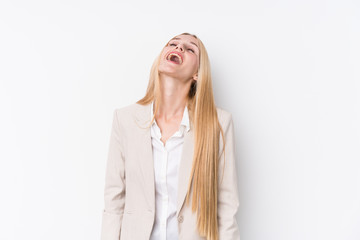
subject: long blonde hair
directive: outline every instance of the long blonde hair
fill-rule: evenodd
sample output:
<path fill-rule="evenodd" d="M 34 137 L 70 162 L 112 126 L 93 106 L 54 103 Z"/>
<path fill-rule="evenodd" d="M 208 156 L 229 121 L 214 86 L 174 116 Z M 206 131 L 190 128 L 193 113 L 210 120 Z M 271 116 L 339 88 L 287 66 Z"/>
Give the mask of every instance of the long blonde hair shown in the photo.
<path fill-rule="evenodd" d="M 190 35 L 196 38 L 199 44 L 200 62 L 198 72 L 198 80 L 192 82 L 188 95 L 187 104 L 189 115 L 190 123 L 194 128 L 194 153 L 191 173 L 188 185 L 186 200 L 186 204 L 189 205 L 191 188 L 193 190 L 192 205 L 192 212 L 197 212 L 197 228 L 200 235 L 207 238 L 207 240 L 218 240 L 217 204 L 218 192 L 218 168 L 220 155 L 219 150 L 219 138 L 221 133 L 223 141 L 223 151 L 225 147 L 224 133 L 219 122 L 213 94 L 210 64 L 207 52 L 204 45 L 199 38 L 195 35 L 187 33 L 183 33 L 179 35 Z M 155 105 L 154 114 L 150 123 L 154 121 L 156 113 L 161 102 L 160 84 L 158 68 L 160 61 L 161 53 L 155 60 L 152 66 L 148 85 L 145 96 L 136 103 L 146 105 L 154 101 Z"/>

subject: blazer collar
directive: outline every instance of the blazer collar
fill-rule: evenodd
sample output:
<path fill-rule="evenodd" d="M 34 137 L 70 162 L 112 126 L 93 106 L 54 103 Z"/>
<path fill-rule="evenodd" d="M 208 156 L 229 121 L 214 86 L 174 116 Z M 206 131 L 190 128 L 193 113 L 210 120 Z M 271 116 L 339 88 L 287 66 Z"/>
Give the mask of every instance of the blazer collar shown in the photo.
<path fill-rule="evenodd" d="M 154 166 L 154 162 L 152 148 L 150 128 L 152 103 L 145 105 L 136 104 L 137 108 L 135 115 L 137 125 L 140 129 L 139 146 L 145 146 L 138 151 L 142 151 L 140 161 L 140 167 L 142 172 L 144 188 L 146 193 L 146 198 L 151 208 L 155 211 L 155 187 Z M 193 130 L 188 123 L 187 129 L 184 133 L 184 139 L 182 152 L 178 175 L 177 215 L 178 215 L 184 203 L 185 198 L 187 194 L 187 190 L 192 167 L 194 148 L 194 137 Z M 184 113 L 188 114 L 187 106 Z M 183 120 L 187 118 L 188 116 L 183 116 Z"/>

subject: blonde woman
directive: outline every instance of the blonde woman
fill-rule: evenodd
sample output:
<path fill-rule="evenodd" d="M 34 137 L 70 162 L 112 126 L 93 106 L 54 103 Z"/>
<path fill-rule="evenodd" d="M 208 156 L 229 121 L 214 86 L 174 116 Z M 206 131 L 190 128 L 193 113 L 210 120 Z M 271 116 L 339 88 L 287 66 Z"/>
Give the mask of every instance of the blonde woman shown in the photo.
<path fill-rule="evenodd" d="M 114 110 L 108 158 L 107 162 L 104 195 L 105 205 L 103 213 L 101 240 L 178 240 L 196 240 L 200 239 L 215 240 L 239 240 L 240 236 L 236 216 L 239 204 L 235 158 L 234 129 L 231 113 L 215 106 L 213 93 L 210 66 L 206 49 L 198 37 L 187 32 L 173 37 L 165 46 L 153 64 L 146 93 L 142 99 L 134 104 Z"/>

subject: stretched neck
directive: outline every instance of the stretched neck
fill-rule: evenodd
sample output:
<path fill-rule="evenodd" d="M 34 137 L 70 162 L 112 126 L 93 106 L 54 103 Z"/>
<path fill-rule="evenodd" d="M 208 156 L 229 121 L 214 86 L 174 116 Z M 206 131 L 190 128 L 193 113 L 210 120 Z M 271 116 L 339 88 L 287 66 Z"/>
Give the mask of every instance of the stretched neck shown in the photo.
<path fill-rule="evenodd" d="M 158 110 L 157 116 L 166 119 L 164 120 L 170 119 L 175 116 L 182 116 L 183 112 L 188 100 L 188 94 L 191 84 L 190 80 L 186 81 L 182 81 L 167 75 L 160 75 L 161 93 L 162 102 Z"/>

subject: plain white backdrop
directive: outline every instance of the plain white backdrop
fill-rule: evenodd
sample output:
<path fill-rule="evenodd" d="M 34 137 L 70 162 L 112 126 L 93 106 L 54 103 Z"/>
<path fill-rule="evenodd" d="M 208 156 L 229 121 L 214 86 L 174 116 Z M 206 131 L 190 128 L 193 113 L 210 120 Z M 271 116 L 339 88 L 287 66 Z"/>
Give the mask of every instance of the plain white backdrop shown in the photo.
<path fill-rule="evenodd" d="M 100 238 L 105 170 L 113 110 L 135 102 L 145 95 L 151 65 L 165 43 L 172 37 L 183 32 L 194 33 L 203 41 L 209 53 L 212 69 L 214 91 L 217 105 L 232 113 L 235 125 L 240 207 L 237 217 L 242 240 L 360 240 L 360 6 L 360 2 L 353 0 L 317 0 L 167 1 L 86 1 L 82 0 L 44 1 L 12 1 L 2 0 L 0 6 L 0 239 L 7 240 L 33 239 L 40 240 L 95 240 Z"/>

